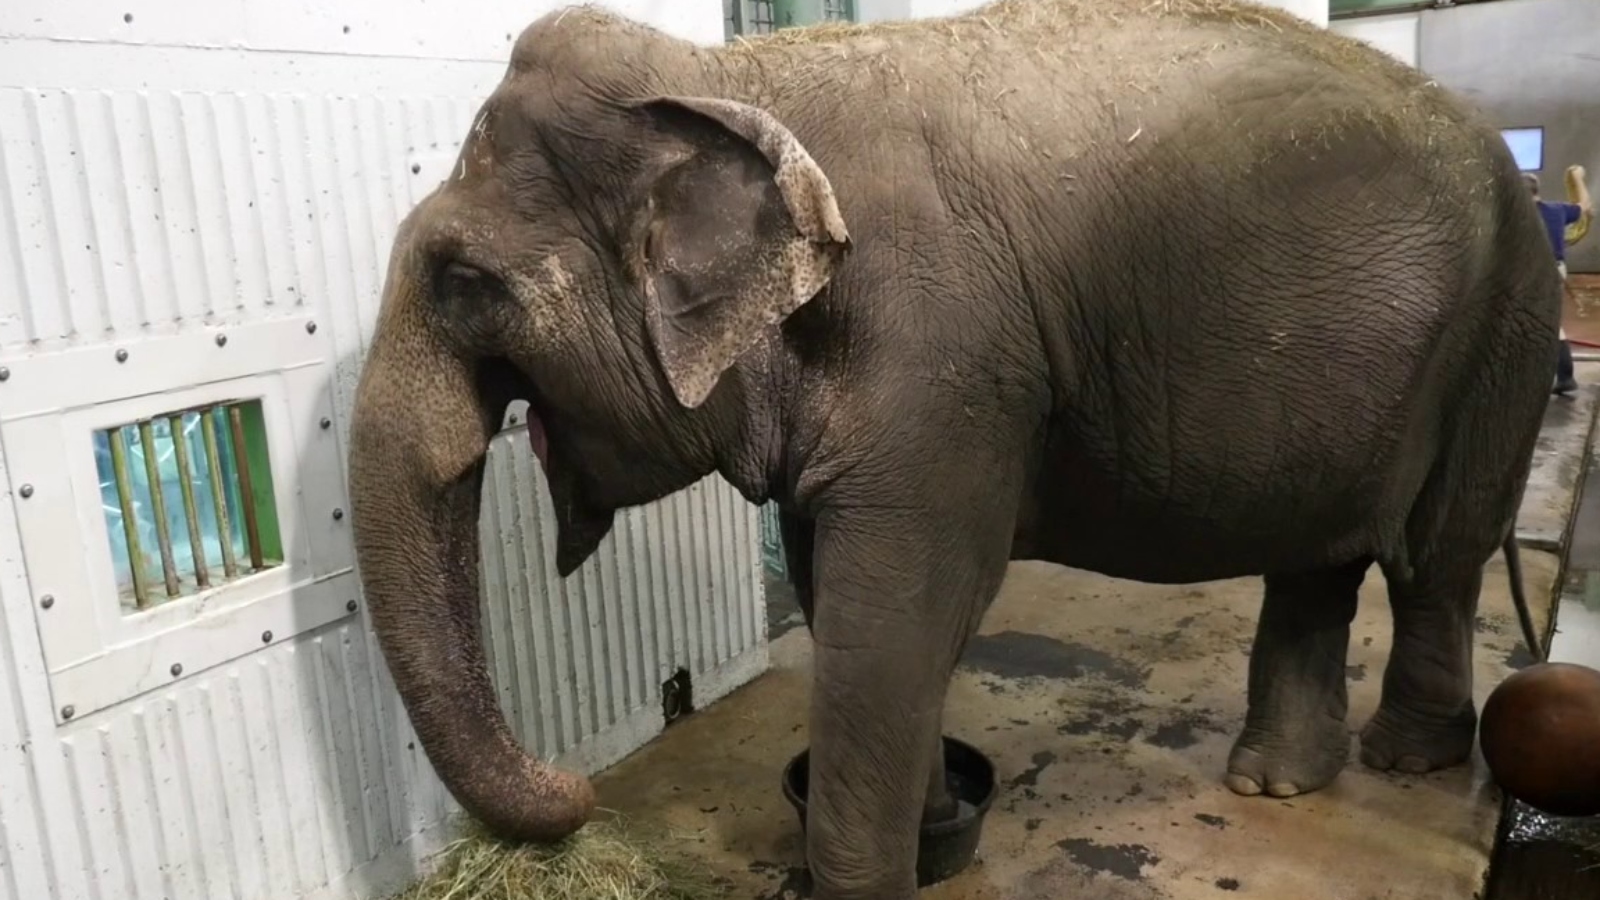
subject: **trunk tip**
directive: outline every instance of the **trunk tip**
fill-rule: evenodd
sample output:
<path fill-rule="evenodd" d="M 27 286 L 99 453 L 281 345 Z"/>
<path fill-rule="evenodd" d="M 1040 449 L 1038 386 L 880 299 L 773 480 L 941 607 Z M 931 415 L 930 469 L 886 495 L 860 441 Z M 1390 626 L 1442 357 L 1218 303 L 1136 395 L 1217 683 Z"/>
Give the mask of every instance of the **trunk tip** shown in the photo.
<path fill-rule="evenodd" d="M 494 809 L 469 810 L 493 833 L 504 839 L 520 842 L 548 844 L 560 842 L 580 830 L 591 819 L 596 803 L 596 795 L 591 781 L 581 774 L 541 764 L 535 762 L 529 774 L 527 791 L 520 802 L 507 806 L 499 802 L 492 804 Z"/>

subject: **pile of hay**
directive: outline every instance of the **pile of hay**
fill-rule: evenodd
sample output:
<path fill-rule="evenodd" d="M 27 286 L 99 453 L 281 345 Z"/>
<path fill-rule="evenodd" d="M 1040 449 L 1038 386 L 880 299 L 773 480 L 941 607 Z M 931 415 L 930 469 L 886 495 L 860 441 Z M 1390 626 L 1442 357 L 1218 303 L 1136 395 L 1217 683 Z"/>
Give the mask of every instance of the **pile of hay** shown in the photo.
<path fill-rule="evenodd" d="M 629 827 L 619 816 L 592 822 L 572 837 L 552 846 L 501 842 L 475 822 L 465 823 L 462 836 L 434 858 L 434 872 L 390 900 L 721 900 L 728 895 L 724 884 L 664 835 L 648 835 Z"/>

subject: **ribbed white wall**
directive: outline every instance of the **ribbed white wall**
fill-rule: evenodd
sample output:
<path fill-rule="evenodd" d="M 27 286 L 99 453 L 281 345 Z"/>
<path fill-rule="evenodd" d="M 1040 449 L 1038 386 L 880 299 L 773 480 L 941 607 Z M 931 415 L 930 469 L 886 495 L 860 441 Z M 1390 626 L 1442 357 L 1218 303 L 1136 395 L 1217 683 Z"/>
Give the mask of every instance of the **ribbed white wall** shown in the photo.
<path fill-rule="evenodd" d="M 440 160 L 451 153 L 503 69 L 503 39 L 539 13 L 539 4 L 456 3 L 430 21 L 396 26 L 388 3 L 276 4 L 241 37 L 229 31 L 245 3 L 169 2 L 146 32 L 123 20 L 122 6 L 13 0 L 0 10 L 0 364 L 67 346 L 135 347 L 147 338 L 310 313 L 333 332 L 337 435 L 344 440 L 350 398 L 372 324 L 392 230 Z M 19 476 L 0 458 L 0 663 L 0 900 L 201 900 L 359 897 L 392 886 L 438 845 L 449 801 L 416 743 L 362 614 L 299 636 L 58 727 L 13 507 Z M 716 477 L 660 503 L 624 514 L 594 559 L 565 583 L 555 577 L 549 499 L 519 430 L 494 442 L 482 526 L 486 625 L 497 685 L 515 730 L 532 749 L 593 771 L 629 752 L 661 728 L 661 683 L 681 666 L 690 669 L 700 705 L 761 672 L 766 663 L 756 510 Z M 720 9 L 711 2 L 672 3 L 630 3 L 682 33 L 721 36 Z M 426 59 L 416 40 L 431 27 L 457 59 Z M 342 53 L 343 21 L 366 43 Z M 387 44 L 360 29 L 377 21 L 394 35 Z"/>
<path fill-rule="evenodd" d="M 662 685 L 680 666 L 692 672 L 696 705 L 729 690 L 727 671 L 747 679 L 751 665 L 764 664 L 765 620 L 757 510 L 720 477 L 713 476 L 662 502 L 623 512 L 594 559 L 564 583 L 555 573 L 554 508 L 523 431 L 519 427 L 496 439 L 485 489 L 486 506 L 482 528 L 488 647 L 504 707 L 524 744 L 550 756 L 628 724 L 629 715 L 646 708 L 651 729 L 661 725 Z"/>

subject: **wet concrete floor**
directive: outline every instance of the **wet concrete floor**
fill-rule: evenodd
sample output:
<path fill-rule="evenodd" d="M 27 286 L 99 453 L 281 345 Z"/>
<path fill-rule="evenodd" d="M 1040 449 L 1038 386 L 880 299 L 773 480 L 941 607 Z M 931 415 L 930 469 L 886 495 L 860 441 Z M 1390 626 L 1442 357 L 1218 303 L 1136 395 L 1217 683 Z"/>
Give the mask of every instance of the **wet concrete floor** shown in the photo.
<path fill-rule="evenodd" d="M 981 747 L 997 764 L 1003 789 L 987 819 L 978 864 L 949 882 L 923 891 L 932 900 L 1011 898 L 1018 900 L 1135 900 L 1248 897 L 1276 900 L 1463 900 L 1481 891 L 1500 806 L 1479 754 L 1465 767 L 1425 776 L 1383 775 L 1360 766 L 1355 735 L 1376 706 L 1391 631 L 1383 580 L 1375 569 L 1365 584 L 1348 658 L 1352 760 L 1333 786 L 1290 800 L 1236 797 L 1221 784 L 1230 745 L 1244 718 L 1247 662 L 1260 598 L 1258 579 L 1179 586 L 1144 585 L 1038 563 L 1017 563 L 949 689 L 945 731 Z M 773 669 L 752 684 L 686 720 L 597 780 L 603 806 L 680 832 L 687 848 L 733 884 L 735 898 L 774 900 L 803 896 L 803 844 L 795 816 L 777 789 L 781 767 L 805 746 L 810 687 L 810 640 L 780 586 L 770 599 Z M 1550 434 L 1524 509 L 1569 512 L 1600 381 L 1600 366 L 1582 366 L 1583 395 L 1547 416 Z M 1520 641 L 1502 560 L 1497 555 L 1486 573 L 1476 633 L 1476 688 L 1479 700 L 1528 656 Z M 1543 628 L 1558 574 L 1558 555 L 1529 546 L 1522 553 L 1527 585 Z M 1565 528 L 1545 520 L 1534 543 L 1562 544 Z"/>
<path fill-rule="evenodd" d="M 1569 277 L 1564 295 L 1562 322 L 1569 338 L 1600 344 L 1600 274 L 1584 274 L 1574 273 Z"/>

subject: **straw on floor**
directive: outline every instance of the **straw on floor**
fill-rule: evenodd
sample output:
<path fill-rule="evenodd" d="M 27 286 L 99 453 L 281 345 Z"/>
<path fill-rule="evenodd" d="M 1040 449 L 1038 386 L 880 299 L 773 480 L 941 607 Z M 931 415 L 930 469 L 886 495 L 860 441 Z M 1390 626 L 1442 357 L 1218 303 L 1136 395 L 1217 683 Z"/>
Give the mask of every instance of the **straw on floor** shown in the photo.
<path fill-rule="evenodd" d="M 434 859 L 434 872 L 390 900 L 722 900 L 728 895 L 725 886 L 666 834 L 649 833 L 615 816 L 591 822 L 574 836 L 556 845 L 531 845 L 500 842 L 475 822 L 465 823 L 462 836 Z"/>

